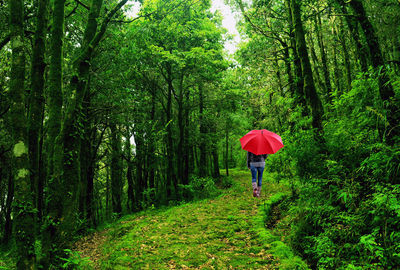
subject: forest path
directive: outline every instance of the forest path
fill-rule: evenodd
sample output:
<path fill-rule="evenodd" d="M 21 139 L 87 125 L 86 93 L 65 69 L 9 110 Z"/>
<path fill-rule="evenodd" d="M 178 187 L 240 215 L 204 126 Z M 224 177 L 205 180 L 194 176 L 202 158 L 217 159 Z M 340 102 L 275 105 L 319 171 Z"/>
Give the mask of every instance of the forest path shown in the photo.
<path fill-rule="evenodd" d="M 262 196 L 258 198 L 252 198 L 250 178 L 250 172 L 233 172 L 234 184 L 232 188 L 223 191 L 223 194 L 215 198 L 198 201 L 166 209 L 150 210 L 126 217 L 121 220 L 108 230 L 95 234 L 89 239 L 84 239 L 84 243 L 77 244 L 82 256 L 88 257 L 93 264 L 95 269 L 277 269 L 278 260 L 266 251 L 269 243 L 263 243 L 254 230 L 254 217 L 257 213 L 260 204 L 278 188 L 275 184 L 264 181 Z M 268 179 L 268 174 L 263 177 Z"/>

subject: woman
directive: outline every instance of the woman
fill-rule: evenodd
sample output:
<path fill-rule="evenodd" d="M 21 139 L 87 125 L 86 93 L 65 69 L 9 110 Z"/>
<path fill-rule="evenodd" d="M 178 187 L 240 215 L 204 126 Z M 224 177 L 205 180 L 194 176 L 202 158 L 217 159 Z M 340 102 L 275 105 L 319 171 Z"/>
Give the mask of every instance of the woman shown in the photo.
<path fill-rule="evenodd" d="M 265 166 L 265 161 L 268 155 L 266 154 L 260 155 L 256 155 L 250 152 L 247 152 L 247 167 L 251 170 L 252 178 L 253 196 L 256 197 L 260 197 L 261 190 L 262 180 L 263 171 Z M 257 178 L 257 174 L 258 172 L 258 176 Z"/>

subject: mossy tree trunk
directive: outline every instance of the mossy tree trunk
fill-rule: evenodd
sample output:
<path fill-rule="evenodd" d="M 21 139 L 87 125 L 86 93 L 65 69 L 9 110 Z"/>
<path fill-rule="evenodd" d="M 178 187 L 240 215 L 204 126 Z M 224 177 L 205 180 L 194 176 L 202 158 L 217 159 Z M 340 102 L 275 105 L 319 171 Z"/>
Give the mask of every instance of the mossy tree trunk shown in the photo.
<path fill-rule="evenodd" d="M 43 125 L 44 103 L 44 75 L 46 66 L 45 59 L 45 46 L 47 23 L 47 18 L 48 0 L 39 0 L 37 5 L 36 28 L 34 39 L 32 60 L 31 67 L 31 89 L 29 98 L 28 125 L 28 144 L 30 165 L 31 177 L 31 182 L 34 186 L 35 208 L 36 206 L 38 219 L 36 223 L 37 227 L 41 220 L 43 204 L 43 189 L 44 183 L 42 169 L 40 165 L 41 155 L 41 141 L 40 137 L 42 132 Z"/>
<path fill-rule="evenodd" d="M 226 176 L 229 176 L 229 141 L 229 128 L 230 128 L 229 124 L 229 120 L 227 117 L 225 127 L 225 149 L 224 158 L 225 166 Z"/>
<path fill-rule="evenodd" d="M 24 30 L 23 21 L 24 17 L 23 12 L 24 8 L 24 4 L 22 0 L 9 0 L 10 21 L 9 22 L 11 38 L 10 37 L 12 54 L 11 59 L 11 66 L 9 90 L 11 105 L 9 112 L 9 117 L 12 124 L 12 148 L 13 162 L 12 167 L 15 186 L 15 190 L 13 206 L 13 222 L 14 228 L 13 230 L 16 243 L 17 259 L 17 269 L 35 269 L 36 265 L 36 261 L 34 249 L 35 235 L 34 224 L 35 208 L 32 189 L 32 185 L 30 179 L 30 174 L 28 150 L 27 135 L 27 121 L 25 107 L 25 65 Z"/>
<path fill-rule="evenodd" d="M 167 170 L 166 174 L 167 178 L 166 184 L 167 192 L 167 199 L 175 199 L 177 190 L 176 189 L 177 185 L 176 180 L 174 161 L 173 131 L 172 126 L 172 104 L 173 86 L 172 67 L 171 63 L 166 63 L 166 70 L 167 74 L 166 78 L 167 85 L 167 95 L 166 118 L 166 130 L 167 132 L 166 137 L 167 159 Z"/>
<path fill-rule="evenodd" d="M 304 93 L 304 83 L 300 59 L 298 55 L 296 47 L 297 48 L 295 35 L 293 18 L 291 4 L 292 6 L 291 0 L 285 0 L 285 4 L 287 8 L 288 12 L 287 16 L 289 25 L 290 45 L 292 49 L 293 61 L 293 71 L 294 75 L 293 82 L 295 84 L 293 93 L 295 101 L 295 105 L 299 105 L 302 109 L 302 114 L 307 116 L 308 112 L 307 104 Z"/>
<path fill-rule="evenodd" d="M 115 123 L 110 123 L 111 139 L 111 165 L 110 163 L 111 171 L 111 180 L 112 206 L 112 210 L 114 214 L 121 215 L 122 211 L 122 202 L 121 204 L 123 184 L 122 177 L 122 169 L 121 158 L 122 154 L 121 143 L 121 137 Z"/>
<path fill-rule="evenodd" d="M 311 109 L 312 119 L 312 125 L 320 134 L 322 131 L 322 123 L 323 109 L 321 101 L 317 93 L 313 79 L 311 66 L 308 54 L 303 25 L 301 18 L 300 8 L 298 0 L 290 0 L 290 5 L 293 22 L 295 37 L 297 54 L 300 59 L 301 65 L 303 83 L 304 83 L 303 87 L 306 100 Z"/>
<path fill-rule="evenodd" d="M 318 12 L 315 18 L 315 27 L 317 36 L 319 51 L 320 51 L 322 67 L 324 79 L 324 84 L 327 102 L 331 103 L 332 99 L 332 87 L 331 83 L 329 70 L 328 65 L 328 59 L 326 51 L 322 33 L 322 27 L 321 16 Z"/>
<path fill-rule="evenodd" d="M 186 128 L 184 134 L 185 138 L 184 147 L 184 152 L 183 161 L 184 165 L 183 178 L 183 183 L 181 184 L 188 185 L 189 183 L 189 176 L 191 172 L 192 174 L 191 168 L 193 168 L 193 159 L 191 163 L 190 160 L 190 142 L 189 144 L 190 136 L 190 103 L 189 105 L 190 99 L 190 90 L 187 90 L 185 94 L 185 122 Z"/>
<path fill-rule="evenodd" d="M 4 224 L 4 233 L 2 241 L 4 244 L 8 244 L 11 239 L 12 233 L 13 232 L 12 227 L 12 221 L 11 217 L 12 211 L 12 204 L 14 196 L 14 184 L 13 177 L 12 173 L 10 173 L 8 178 L 7 193 L 7 198 L 5 203 L 4 212 L 5 212 L 4 219 L 5 219 Z"/>
<path fill-rule="evenodd" d="M 152 132 L 149 135 L 149 141 L 147 146 L 148 148 L 148 152 L 149 154 L 146 160 L 147 162 L 147 168 L 150 170 L 149 175 L 149 188 L 155 188 L 155 172 L 157 168 L 155 154 L 156 145 L 155 144 L 156 137 L 157 135 Z M 155 122 L 156 106 L 156 90 L 152 88 L 151 95 L 152 103 L 150 114 L 150 120 L 152 124 Z"/>
<path fill-rule="evenodd" d="M 139 129 L 142 127 L 142 123 L 138 124 L 135 133 L 135 144 L 136 148 L 135 159 L 136 174 L 135 181 L 135 207 L 137 210 L 141 209 L 141 202 L 144 200 L 143 193 L 146 184 L 144 174 L 145 150 L 144 152 L 145 146 L 145 142 L 143 136 L 143 131 Z"/>
<path fill-rule="evenodd" d="M 127 188 L 127 209 L 130 211 L 134 211 L 135 209 L 134 185 L 133 182 L 133 172 L 132 151 L 131 142 L 130 144 L 131 133 L 130 131 L 131 129 L 129 125 L 126 125 L 125 142 L 125 156 L 127 164 L 127 175 L 126 175 L 128 187 Z"/>
<path fill-rule="evenodd" d="M 54 153 L 54 147 L 56 138 L 60 131 L 61 127 L 61 117 L 62 113 L 61 109 L 63 104 L 63 87 L 62 83 L 63 79 L 62 75 L 63 55 L 64 24 L 64 10 L 65 0 L 54 0 L 53 7 L 52 26 L 51 30 L 50 51 L 50 63 L 49 67 L 48 90 L 49 95 L 48 100 L 48 120 L 47 124 L 48 128 L 47 153 L 48 151 L 47 174 L 49 178 L 53 177 Z"/>
<path fill-rule="evenodd" d="M 341 19 L 340 21 L 339 32 L 338 36 L 339 36 L 340 43 L 342 48 L 343 55 L 343 59 L 346 76 L 346 81 L 347 91 L 350 91 L 351 89 L 352 78 L 351 69 L 350 56 L 348 50 L 347 44 L 346 43 L 345 32 L 343 28 L 343 24 Z M 333 47 L 336 49 L 336 46 Z"/>
<path fill-rule="evenodd" d="M 346 23 L 349 29 L 350 33 L 355 45 L 355 51 L 357 58 L 359 62 L 360 68 L 362 72 L 367 72 L 368 70 L 368 64 L 367 57 L 368 53 L 366 50 L 364 45 L 362 44 L 357 25 L 357 20 L 350 14 L 346 8 L 346 5 L 344 0 L 334 0 L 334 3 L 337 10 L 345 15 L 344 17 L 346 21 Z"/>
<path fill-rule="evenodd" d="M 185 118 L 184 110 L 185 106 L 184 101 L 184 88 L 183 84 L 184 84 L 185 75 L 182 73 L 180 77 L 178 90 L 179 90 L 178 94 L 175 96 L 178 107 L 178 119 L 177 117 L 179 136 L 179 140 L 177 146 L 177 164 L 178 168 L 177 172 L 177 179 L 179 182 L 179 184 L 182 184 L 184 180 L 183 181 L 184 169 L 184 163 L 183 161 L 185 148 L 184 147 L 186 139 L 185 136 L 185 121 L 184 116 Z"/>
<path fill-rule="evenodd" d="M 56 262 L 56 253 L 60 251 L 56 247 L 61 241 L 57 228 L 59 222 L 61 217 L 64 188 L 61 182 L 61 172 L 59 168 L 54 168 L 56 161 L 56 138 L 60 131 L 61 127 L 62 104 L 63 96 L 63 68 L 63 51 L 64 29 L 64 10 L 65 0 L 55 0 L 53 3 L 53 11 L 51 27 L 50 52 L 49 77 L 48 80 L 48 119 L 47 124 L 48 128 L 47 139 L 47 151 L 48 155 L 47 160 L 48 194 L 46 209 L 47 215 L 44 221 L 45 229 L 43 233 L 42 245 L 43 255 L 41 264 L 44 269 L 49 268 L 52 263 Z"/>
<path fill-rule="evenodd" d="M 376 70 L 380 69 L 380 73 L 378 78 L 380 98 L 384 101 L 387 112 L 387 120 L 389 125 L 389 129 L 382 130 L 381 134 L 386 136 L 387 141 L 389 145 L 395 145 L 395 137 L 400 134 L 399 118 L 398 103 L 395 96 L 394 90 L 390 81 L 390 79 L 386 69 L 380 45 L 378 41 L 378 38 L 372 25 L 367 16 L 363 3 L 359 0 L 351 0 L 349 3 L 353 10 L 357 20 L 361 26 L 369 49 L 372 65 Z"/>
<path fill-rule="evenodd" d="M 199 148 L 200 154 L 199 152 L 200 157 L 199 166 L 199 176 L 204 178 L 207 174 L 207 167 L 208 169 L 207 163 L 206 142 L 207 127 L 206 126 L 204 116 L 204 87 L 201 83 L 199 86 L 199 125 L 200 137 Z"/>
<path fill-rule="evenodd" d="M 341 81 L 341 71 L 339 67 L 338 58 L 338 51 L 336 46 L 333 46 L 333 58 L 334 76 L 334 82 L 336 91 L 339 96 L 343 93 L 343 89 Z M 334 36 L 337 36 L 337 33 L 335 29 L 334 32 Z M 339 39 L 335 39 L 335 41 L 339 41 Z"/>

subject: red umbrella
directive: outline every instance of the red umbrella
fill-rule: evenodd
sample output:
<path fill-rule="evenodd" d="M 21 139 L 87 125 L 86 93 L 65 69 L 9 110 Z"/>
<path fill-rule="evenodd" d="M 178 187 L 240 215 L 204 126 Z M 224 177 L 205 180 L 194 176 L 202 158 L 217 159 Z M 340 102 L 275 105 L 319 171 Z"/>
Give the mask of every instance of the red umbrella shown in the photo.
<path fill-rule="evenodd" d="M 280 136 L 270 131 L 265 129 L 261 130 L 253 130 L 249 132 L 240 139 L 242 149 L 251 152 L 256 155 L 267 154 L 273 154 L 275 153 L 284 146 L 282 140 Z"/>

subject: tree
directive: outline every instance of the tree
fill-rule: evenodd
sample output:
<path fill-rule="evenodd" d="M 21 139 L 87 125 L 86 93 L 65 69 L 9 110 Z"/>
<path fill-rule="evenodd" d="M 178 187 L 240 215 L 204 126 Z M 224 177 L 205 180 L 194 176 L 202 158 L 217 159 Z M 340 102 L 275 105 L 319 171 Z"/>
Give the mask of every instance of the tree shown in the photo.
<path fill-rule="evenodd" d="M 34 224 L 40 224 L 43 212 L 43 192 L 45 175 L 43 166 L 41 166 L 43 163 L 41 159 L 43 137 L 42 133 L 44 113 L 44 96 L 45 70 L 46 66 L 45 59 L 45 38 L 47 27 L 47 20 L 48 0 L 40 0 L 38 2 L 36 20 L 36 29 L 34 39 L 33 53 L 31 67 L 31 87 L 28 104 L 29 104 L 28 119 L 28 143 L 29 155 L 31 178 L 31 182 L 33 186 L 35 203 L 34 204 L 37 211 L 38 220 Z M 37 227 L 37 232 L 39 232 Z"/>
<path fill-rule="evenodd" d="M 25 60 L 23 14 L 23 0 L 10 0 L 9 4 L 10 14 L 10 38 L 12 54 L 10 78 L 10 100 L 12 104 L 9 112 L 10 122 L 13 123 L 11 132 L 12 134 L 12 154 L 13 162 L 12 166 L 15 189 L 14 207 L 13 214 L 15 215 L 14 220 L 14 236 L 16 240 L 18 256 L 17 269 L 34 269 L 36 265 L 36 260 L 34 250 L 35 233 L 34 224 L 35 207 L 32 195 L 32 185 L 30 179 L 27 136 L 27 120 L 25 114 L 25 92 Z"/>
<path fill-rule="evenodd" d="M 379 43 L 374 28 L 368 19 L 364 6 L 360 0 L 353 0 L 349 2 L 355 14 L 355 16 L 362 28 L 365 36 L 371 59 L 372 64 L 375 69 L 380 70 L 378 77 L 379 85 L 379 91 L 381 99 L 386 103 L 387 114 L 387 118 L 390 128 L 386 134 L 386 130 L 381 132 L 385 132 L 387 140 L 390 145 L 394 145 L 394 139 L 399 133 L 399 129 L 398 123 L 399 119 L 398 106 L 394 91 L 386 70 Z"/>
<path fill-rule="evenodd" d="M 308 55 L 307 47 L 301 17 L 300 8 L 299 4 L 297 0 L 291 0 L 290 4 L 290 8 L 293 20 L 295 36 L 296 44 L 296 48 L 297 54 L 300 59 L 302 72 L 304 83 L 304 92 L 307 102 L 311 108 L 312 120 L 312 125 L 318 132 L 322 132 L 322 123 L 323 109 L 321 101 L 316 91 L 311 68 L 310 61 Z"/>

